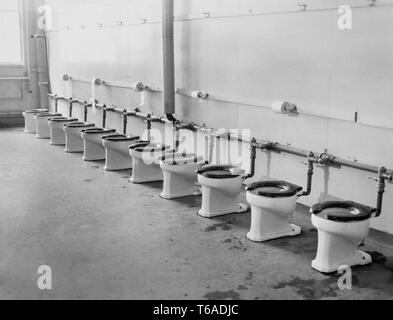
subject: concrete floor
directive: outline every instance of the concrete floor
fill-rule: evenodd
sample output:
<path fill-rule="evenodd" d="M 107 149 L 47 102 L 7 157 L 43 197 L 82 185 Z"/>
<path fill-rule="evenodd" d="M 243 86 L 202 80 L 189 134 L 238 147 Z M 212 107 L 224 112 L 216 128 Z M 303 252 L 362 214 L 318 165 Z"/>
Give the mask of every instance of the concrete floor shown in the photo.
<path fill-rule="evenodd" d="M 386 255 L 387 261 L 353 269 L 353 290 L 340 291 L 337 284 L 338 275 L 325 276 L 311 269 L 310 264 L 316 253 L 317 234 L 311 225 L 307 209 L 299 206 L 294 221 L 305 230 L 302 236 L 291 239 L 282 239 L 260 244 L 247 241 L 245 237 L 250 223 L 250 214 L 232 215 L 211 220 L 201 218 L 196 215 L 201 199 L 193 197 L 177 201 L 169 201 L 158 198 L 161 184 L 133 185 L 128 182 L 129 172 L 104 173 L 103 163 L 82 162 L 80 154 L 65 154 L 62 147 L 50 147 L 47 140 L 38 140 L 32 135 L 26 135 L 21 128 L 2 128 L 0 134 L 0 299 L 379 299 L 393 299 L 393 250 L 391 238 L 374 232 L 366 244 L 364 250 L 377 251 Z M 37 287 L 37 270 L 40 265 L 50 265 L 53 272 L 53 291 L 40 291 Z"/>

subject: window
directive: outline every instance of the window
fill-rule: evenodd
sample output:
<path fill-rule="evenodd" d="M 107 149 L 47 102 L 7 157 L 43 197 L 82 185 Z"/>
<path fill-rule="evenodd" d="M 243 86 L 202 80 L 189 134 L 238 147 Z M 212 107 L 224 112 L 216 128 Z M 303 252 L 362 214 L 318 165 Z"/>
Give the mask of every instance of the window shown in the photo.
<path fill-rule="evenodd" d="M 0 65 L 19 65 L 23 64 L 22 43 L 22 39 L 20 7 L 20 0 L 0 0 Z"/>

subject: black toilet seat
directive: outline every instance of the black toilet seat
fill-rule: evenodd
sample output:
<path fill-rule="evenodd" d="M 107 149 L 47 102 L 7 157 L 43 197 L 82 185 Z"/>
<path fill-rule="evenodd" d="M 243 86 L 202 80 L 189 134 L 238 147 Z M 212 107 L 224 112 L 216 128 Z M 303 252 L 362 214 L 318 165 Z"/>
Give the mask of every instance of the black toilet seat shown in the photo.
<path fill-rule="evenodd" d="M 43 112 L 41 113 L 37 113 L 36 116 L 37 118 L 50 117 L 62 117 L 62 114 L 57 113 L 53 113 Z"/>
<path fill-rule="evenodd" d="M 103 140 L 114 142 L 136 141 L 140 139 L 140 137 L 136 136 L 130 136 L 118 134 L 113 134 L 115 135 L 110 135 L 102 137 Z"/>
<path fill-rule="evenodd" d="M 65 124 L 65 127 L 72 128 L 89 128 L 89 127 L 91 128 L 95 126 L 96 125 L 82 122 L 74 122 L 76 123 Z"/>
<path fill-rule="evenodd" d="M 130 146 L 129 149 L 134 150 L 134 151 L 143 153 L 144 152 L 157 152 L 168 151 L 169 153 L 169 148 L 167 145 L 159 144 L 152 143 L 148 141 L 142 141 L 140 142 Z"/>
<path fill-rule="evenodd" d="M 314 205 L 311 209 L 311 213 L 325 219 L 333 221 L 342 222 L 350 222 L 363 221 L 369 219 L 376 211 L 376 209 L 371 207 L 350 201 L 330 201 Z"/>
<path fill-rule="evenodd" d="M 262 181 L 260 182 L 256 182 L 249 185 L 246 189 L 247 191 L 259 196 L 267 197 L 272 198 L 281 198 L 292 197 L 299 193 L 303 188 L 285 181 Z"/>
<path fill-rule="evenodd" d="M 95 128 L 90 128 L 92 129 L 87 129 L 82 131 L 83 133 L 92 135 L 95 134 L 108 134 L 116 132 L 116 130 L 115 129 L 111 129 Z"/>
<path fill-rule="evenodd" d="M 79 120 L 75 118 L 67 118 L 63 117 L 65 118 L 58 118 L 50 119 L 51 122 L 59 122 L 57 123 L 64 122 L 75 122 Z"/>
<path fill-rule="evenodd" d="M 240 174 L 236 174 L 231 171 L 233 169 L 239 170 L 237 169 L 240 169 L 236 167 L 231 165 L 211 165 L 209 166 L 205 166 L 198 170 L 197 173 L 207 178 L 216 179 L 225 179 L 236 178 L 240 176 L 242 175 Z"/>
<path fill-rule="evenodd" d="M 25 113 L 28 114 L 32 114 L 45 113 L 49 113 L 49 109 L 34 109 L 30 110 L 26 110 Z"/>

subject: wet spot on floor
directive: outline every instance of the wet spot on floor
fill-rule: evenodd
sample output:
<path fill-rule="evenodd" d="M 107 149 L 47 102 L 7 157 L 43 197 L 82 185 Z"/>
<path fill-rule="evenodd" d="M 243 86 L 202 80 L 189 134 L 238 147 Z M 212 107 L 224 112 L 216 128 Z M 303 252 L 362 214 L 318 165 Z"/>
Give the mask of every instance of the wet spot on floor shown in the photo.
<path fill-rule="evenodd" d="M 209 293 L 208 293 L 205 295 L 204 296 L 205 299 L 210 300 L 240 300 L 240 294 L 236 292 L 233 290 L 225 292 L 223 292 L 217 291 Z"/>
<path fill-rule="evenodd" d="M 250 281 L 254 279 L 254 273 L 252 272 L 248 272 L 245 278 L 246 283 L 247 282 Z"/>
<path fill-rule="evenodd" d="M 374 263 L 367 266 L 360 266 L 352 268 L 352 273 L 353 277 L 352 281 L 352 285 L 354 288 L 367 289 L 372 289 L 385 292 L 390 295 L 393 295 L 393 258 L 386 258 L 383 263 Z"/>
<path fill-rule="evenodd" d="M 232 230 L 231 222 L 224 222 L 226 223 L 215 224 L 211 226 L 206 228 L 204 231 L 205 232 L 211 232 L 220 230 L 221 231 L 228 231 Z"/>
<path fill-rule="evenodd" d="M 310 279 L 311 280 L 306 280 L 296 277 L 289 281 L 280 283 L 273 287 L 275 289 L 279 289 L 290 288 L 294 290 L 299 295 L 306 299 L 320 299 L 324 298 L 337 297 L 338 291 L 339 291 L 338 284 L 338 276 L 329 276 L 324 279 L 320 280 Z"/>
<path fill-rule="evenodd" d="M 187 197 L 176 199 L 174 200 L 178 203 L 180 203 L 186 205 L 187 205 L 188 208 L 197 208 L 201 207 L 201 198 L 199 197 L 193 196 L 189 196 L 191 197 Z"/>

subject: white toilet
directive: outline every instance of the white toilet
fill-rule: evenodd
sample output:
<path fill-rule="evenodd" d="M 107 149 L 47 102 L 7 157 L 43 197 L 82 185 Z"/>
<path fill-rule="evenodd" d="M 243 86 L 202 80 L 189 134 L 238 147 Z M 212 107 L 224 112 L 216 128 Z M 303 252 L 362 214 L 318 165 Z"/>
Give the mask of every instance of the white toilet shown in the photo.
<path fill-rule="evenodd" d="M 50 111 L 47 109 L 34 109 L 32 110 L 25 110 L 27 111 L 23 112 L 23 115 L 25 119 L 25 128 L 24 132 L 27 133 L 35 134 L 36 132 L 36 122 L 35 115 L 39 113 L 47 113 Z"/>
<path fill-rule="evenodd" d="M 242 203 L 238 203 L 238 198 L 242 189 L 243 176 L 246 172 L 239 168 L 228 165 L 219 166 L 209 165 L 197 171 L 198 175 L 198 181 L 202 187 L 202 206 L 199 215 L 203 217 L 209 218 L 234 213 L 243 213 L 248 211 L 248 206 Z"/>
<path fill-rule="evenodd" d="M 332 201 L 318 204 L 312 207 L 311 211 L 312 215 L 312 223 L 318 231 L 318 248 L 316 258 L 312 262 L 312 267 L 317 270 L 323 273 L 330 273 L 337 272 L 341 266 L 345 266 L 349 267 L 353 266 L 370 264 L 372 260 L 371 256 L 364 252 L 358 250 L 359 246 L 367 237 L 369 233 L 371 218 L 376 211 L 376 209 L 352 202 L 342 202 Z"/>
<path fill-rule="evenodd" d="M 48 120 L 50 129 L 50 144 L 53 145 L 64 146 L 66 143 L 65 138 L 65 134 L 63 128 L 65 124 L 73 123 L 78 121 L 79 120 L 75 118 L 71 118 L 61 117 L 59 118 L 55 118 Z"/>
<path fill-rule="evenodd" d="M 91 128 L 93 129 L 86 128 L 81 131 L 81 137 L 83 141 L 84 145 L 84 151 L 83 160 L 88 161 L 94 161 L 105 160 L 106 152 L 105 154 L 105 149 L 102 143 L 102 137 L 107 136 L 116 132 L 115 129 Z"/>
<path fill-rule="evenodd" d="M 247 192 L 247 200 L 251 206 L 251 227 L 250 231 L 247 235 L 248 239 L 255 242 L 262 242 L 283 237 L 300 235 L 301 231 L 300 227 L 289 223 L 296 208 L 296 203 L 300 192 L 302 191 L 302 187 L 283 181 L 265 181 L 263 182 L 257 182 L 250 185 L 246 188 Z"/>
<path fill-rule="evenodd" d="M 35 115 L 36 127 L 36 138 L 39 139 L 49 139 L 50 137 L 50 129 L 48 121 L 49 120 L 53 118 L 58 118 L 62 116 L 62 114 L 58 113 L 39 113 Z"/>
<path fill-rule="evenodd" d="M 142 141 L 142 142 L 131 145 L 129 149 L 129 153 L 132 158 L 133 162 L 132 166 L 133 170 L 132 175 L 130 181 L 135 184 L 159 181 L 163 181 L 163 173 L 161 168 L 159 162 L 158 158 L 163 156 L 171 151 L 169 146 L 160 144 L 151 143 L 148 141 Z"/>
<path fill-rule="evenodd" d="M 200 188 L 196 186 L 197 178 L 196 172 L 204 163 L 204 159 L 193 154 L 172 153 L 160 158 L 160 164 L 163 174 L 163 190 L 160 196 L 166 199 L 172 199 L 201 194 Z"/>
<path fill-rule="evenodd" d="M 73 122 L 75 123 L 65 124 L 63 128 L 65 135 L 66 144 L 65 147 L 65 152 L 70 153 L 79 153 L 84 152 L 84 143 L 82 139 L 81 134 L 82 130 L 95 127 L 95 124 L 83 122 Z"/>
<path fill-rule="evenodd" d="M 105 170 L 108 171 L 124 170 L 132 168 L 132 159 L 129 151 L 129 147 L 139 141 L 140 137 L 134 136 L 130 136 L 118 134 L 102 136 L 102 144 L 105 149 L 106 157 Z"/>

